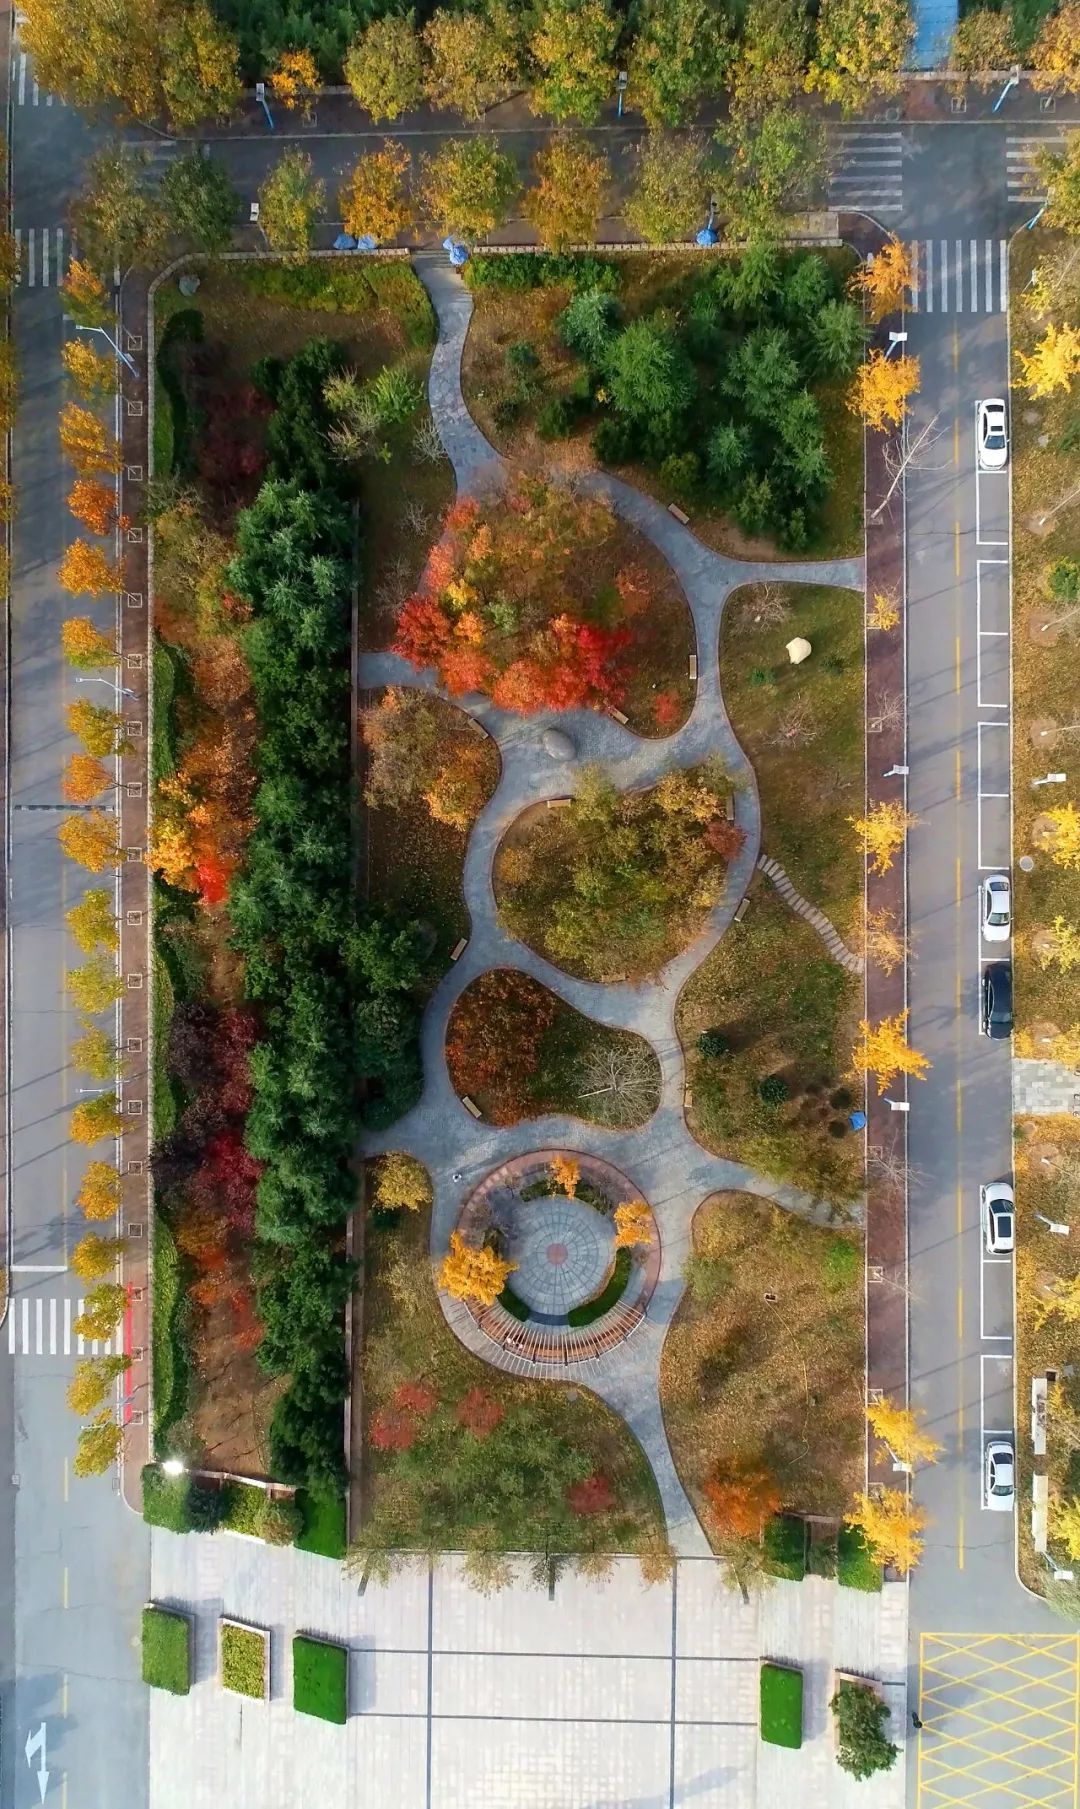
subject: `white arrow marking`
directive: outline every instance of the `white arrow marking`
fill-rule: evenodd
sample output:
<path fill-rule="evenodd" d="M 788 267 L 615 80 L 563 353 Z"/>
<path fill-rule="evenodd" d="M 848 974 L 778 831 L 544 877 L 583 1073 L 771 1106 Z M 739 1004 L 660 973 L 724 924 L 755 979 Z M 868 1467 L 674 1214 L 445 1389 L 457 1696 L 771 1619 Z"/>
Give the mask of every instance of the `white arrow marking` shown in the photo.
<path fill-rule="evenodd" d="M 46 1724 L 42 1721 L 36 1733 L 28 1733 L 24 1750 L 28 1767 L 32 1768 L 34 1756 L 40 1752 L 40 1761 L 37 1772 L 37 1779 L 39 1791 L 39 1800 L 43 1803 L 46 1795 L 50 1775 L 47 1766 L 46 1739 Z"/>

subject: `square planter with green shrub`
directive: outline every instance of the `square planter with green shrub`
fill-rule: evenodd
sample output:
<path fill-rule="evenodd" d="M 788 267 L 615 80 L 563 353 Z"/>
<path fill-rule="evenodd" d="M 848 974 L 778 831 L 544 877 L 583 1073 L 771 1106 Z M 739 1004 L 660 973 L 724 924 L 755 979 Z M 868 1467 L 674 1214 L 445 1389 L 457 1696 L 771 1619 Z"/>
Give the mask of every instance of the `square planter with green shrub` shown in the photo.
<path fill-rule="evenodd" d="M 339 1560 L 345 1557 L 347 1547 L 346 1528 L 346 1505 L 343 1497 L 318 1495 L 307 1491 L 298 1491 L 296 1505 L 301 1517 L 301 1528 L 294 1541 L 298 1549 L 317 1555 Z"/>
<path fill-rule="evenodd" d="M 780 1514 L 774 1516 L 766 1523 L 763 1539 L 765 1571 L 772 1576 L 793 1581 L 800 1581 L 805 1577 L 807 1565 L 807 1524 L 798 1515 Z"/>
<path fill-rule="evenodd" d="M 889 1719 L 888 1706 L 873 1683 L 838 1673 L 837 1686 L 829 1704 L 834 1718 L 834 1735 L 837 1763 L 841 1769 L 860 1780 L 891 1768 L 898 1755 L 898 1747 L 887 1739 L 884 1731 Z"/>
<path fill-rule="evenodd" d="M 293 1704 L 297 1711 L 340 1725 L 346 1723 L 348 1702 L 348 1651 L 346 1647 L 305 1635 L 296 1635 L 293 1641 Z"/>
<path fill-rule="evenodd" d="M 838 1535 L 837 1548 L 837 1580 L 843 1586 L 875 1593 L 882 1588 L 882 1565 L 872 1555 L 860 1529 L 842 1524 Z"/>
<path fill-rule="evenodd" d="M 188 1614 L 147 1604 L 142 1611 L 142 1678 L 148 1685 L 179 1695 L 189 1694 L 191 1681 L 191 1623 Z"/>
<path fill-rule="evenodd" d="M 270 1635 L 267 1631 L 223 1617 L 220 1623 L 220 1673 L 223 1687 L 232 1693 L 257 1700 L 266 1700 L 269 1688 Z"/>
<path fill-rule="evenodd" d="M 763 1661 L 760 1673 L 760 1736 L 764 1742 L 791 1749 L 799 1749 L 802 1743 L 803 1679 L 802 1669 Z"/>

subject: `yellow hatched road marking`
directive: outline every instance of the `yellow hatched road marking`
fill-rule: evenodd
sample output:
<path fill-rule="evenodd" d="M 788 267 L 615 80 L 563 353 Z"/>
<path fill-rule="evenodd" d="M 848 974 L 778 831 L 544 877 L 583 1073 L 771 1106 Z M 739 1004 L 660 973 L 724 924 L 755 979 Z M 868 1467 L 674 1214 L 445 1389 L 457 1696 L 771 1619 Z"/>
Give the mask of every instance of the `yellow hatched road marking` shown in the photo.
<path fill-rule="evenodd" d="M 965 1805 L 991 1809 L 1077 1809 L 1080 1724 L 1080 1637 L 1074 1635 L 924 1634 L 920 1636 L 919 1715 L 922 1722 L 917 1753 L 917 1802 L 921 1809 L 959 1809 Z"/>

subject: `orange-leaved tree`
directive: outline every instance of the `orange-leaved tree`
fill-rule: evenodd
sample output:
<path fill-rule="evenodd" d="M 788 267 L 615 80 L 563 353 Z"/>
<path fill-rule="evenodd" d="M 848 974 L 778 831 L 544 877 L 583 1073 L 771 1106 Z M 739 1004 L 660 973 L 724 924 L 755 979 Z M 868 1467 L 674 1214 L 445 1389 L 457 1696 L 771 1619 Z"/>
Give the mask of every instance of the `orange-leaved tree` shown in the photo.
<path fill-rule="evenodd" d="M 906 416 L 908 400 L 919 389 L 920 367 L 918 358 L 905 355 L 890 358 L 875 348 L 864 363 L 857 368 L 853 385 L 848 397 L 848 407 L 861 417 L 868 426 L 877 431 L 900 425 Z"/>
<path fill-rule="evenodd" d="M 380 243 L 388 243 L 404 232 L 415 221 L 416 209 L 408 187 L 409 155 L 399 143 L 387 139 L 379 150 L 363 156 L 356 163 L 339 193 L 344 230 L 357 238 L 368 234 Z"/>
<path fill-rule="evenodd" d="M 649 1245 L 652 1240 L 652 1217 L 649 1207 L 643 1202 L 624 1202 L 617 1207 L 614 1214 L 614 1221 L 616 1226 L 615 1249 Z"/>
<path fill-rule="evenodd" d="M 611 174 L 606 157 L 581 135 L 560 132 L 538 153 L 533 162 L 534 182 L 525 193 L 524 214 L 536 231 L 542 245 L 558 253 L 572 244 L 594 240 Z"/>
<path fill-rule="evenodd" d="M 101 761 L 88 754 L 73 754 L 67 761 L 61 778 L 61 794 L 65 802 L 82 804 L 91 802 L 114 784 L 114 777 Z"/>
<path fill-rule="evenodd" d="M 876 324 L 889 314 L 899 310 L 916 286 L 916 276 L 912 249 L 901 242 L 894 233 L 877 253 L 871 255 L 859 266 L 850 279 L 850 288 L 864 298 L 870 320 Z"/>
<path fill-rule="evenodd" d="M 884 592 L 875 592 L 866 618 L 868 628 L 881 631 L 889 631 L 898 626 L 901 619 L 898 596 L 894 588 Z"/>
<path fill-rule="evenodd" d="M 1080 4 L 1075 0 L 1066 0 L 1044 20 L 1035 43 L 1032 58 L 1034 69 L 1033 85 L 1042 92 L 1080 94 Z"/>
<path fill-rule="evenodd" d="M 102 281 L 88 264 L 72 258 L 67 275 L 60 287 L 60 293 L 65 312 L 80 325 L 91 327 L 103 326 L 111 319 L 111 311 L 107 294 Z"/>
<path fill-rule="evenodd" d="M 916 1409 L 901 1406 L 886 1396 L 867 1405 L 867 1418 L 875 1434 L 887 1447 L 897 1461 L 910 1466 L 918 1462 L 934 1463 L 942 1453 L 943 1446 L 927 1432 L 921 1423 L 922 1416 Z"/>
<path fill-rule="evenodd" d="M 67 706 L 66 718 L 69 731 L 81 740 L 88 753 L 100 758 L 119 752 L 129 751 L 123 739 L 123 719 L 119 713 L 104 706 L 94 705 L 88 700 L 80 698 Z"/>
<path fill-rule="evenodd" d="M 90 954 L 101 948 L 112 951 L 118 947 L 119 938 L 112 893 L 103 888 L 91 888 L 84 894 L 83 898 L 66 913 L 66 921 L 71 935 L 82 952 Z"/>
<path fill-rule="evenodd" d="M 95 1098 L 82 1101 L 76 1106 L 72 1114 L 70 1132 L 73 1141 L 84 1144 L 91 1144 L 106 1138 L 113 1138 L 120 1135 L 123 1125 L 115 1093 L 102 1093 Z"/>
<path fill-rule="evenodd" d="M 98 629 L 89 617 L 68 618 L 62 625 L 61 636 L 62 651 L 69 664 L 80 670 L 90 671 L 116 663 L 118 656 L 116 640 Z"/>
<path fill-rule="evenodd" d="M 116 385 L 116 369 L 114 361 L 98 352 L 83 339 L 74 339 L 66 342 L 62 349 L 62 360 L 65 371 L 82 399 L 91 402 L 101 399 L 112 392 Z"/>
<path fill-rule="evenodd" d="M 62 450 L 68 461 L 83 475 L 96 471 L 119 471 L 122 463 L 122 449 L 108 432 L 103 422 L 90 412 L 74 403 L 67 403 L 60 414 L 60 438 Z"/>
<path fill-rule="evenodd" d="M 580 1179 L 580 1164 L 575 1158 L 560 1154 L 553 1157 L 550 1167 L 550 1174 L 555 1186 L 571 1198 L 575 1197 Z"/>
<path fill-rule="evenodd" d="M 853 1051 L 852 1063 L 857 1073 L 874 1075 L 878 1083 L 878 1092 L 881 1096 L 898 1073 L 923 1080 L 932 1065 L 927 1057 L 909 1045 L 906 1032 L 907 1008 L 873 1026 L 866 1020 L 860 1021 L 860 1040 Z"/>
<path fill-rule="evenodd" d="M 110 1163 L 98 1160 L 88 1163 L 76 1196 L 76 1202 L 85 1217 L 91 1221 L 104 1221 L 115 1217 L 121 1201 L 121 1179 L 118 1170 Z"/>
<path fill-rule="evenodd" d="M 883 1489 L 873 1495 L 858 1493 L 853 1508 L 844 1518 L 847 1524 L 859 1529 L 879 1562 L 891 1565 L 904 1575 L 917 1564 L 923 1549 L 921 1534 L 926 1525 L 926 1515 L 903 1490 Z"/>
<path fill-rule="evenodd" d="M 763 1464 L 742 1463 L 725 1470 L 718 1469 L 704 1484 L 704 1492 L 720 1532 L 737 1538 L 760 1539 L 766 1524 L 782 1505 L 782 1494 L 776 1479 Z"/>
<path fill-rule="evenodd" d="M 67 547 L 59 567 L 59 580 L 62 588 L 71 594 L 89 594 L 95 596 L 118 592 L 123 586 L 123 574 L 119 564 L 111 562 L 102 547 L 77 538 Z"/>
<path fill-rule="evenodd" d="M 302 107 L 306 115 L 310 114 L 313 97 L 319 86 L 318 70 L 313 53 L 305 49 L 283 51 L 270 77 L 270 84 L 274 97 L 289 111 Z"/>
<path fill-rule="evenodd" d="M 483 1306 L 492 1306 L 505 1286 L 509 1275 L 517 1268 L 518 1264 L 500 1257 L 491 1246 L 473 1246 L 466 1243 L 460 1232 L 453 1230 L 450 1235 L 450 1248 L 442 1263 L 438 1277 L 438 1286 L 458 1299 L 474 1301 Z"/>
<path fill-rule="evenodd" d="M 65 855 L 96 874 L 118 864 L 121 852 L 117 838 L 118 820 L 111 814 L 95 810 L 67 818 L 59 825 L 58 838 Z"/>
<path fill-rule="evenodd" d="M 881 875 L 890 869 L 896 854 L 903 845 L 907 832 L 918 824 L 919 819 L 910 813 L 899 799 L 875 803 L 865 817 L 848 817 L 848 821 L 861 839 L 865 856 L 871 861 L 870 873 Z"/>
<path fill-rule="evenodd" d="M 74 517 L 93 532 L 100 535 L 110 532 L 117 522 L 117 498 L 114 488 L 89 478 L 79 478 L 73 485 L 68 497 L 68 507 Z"/>

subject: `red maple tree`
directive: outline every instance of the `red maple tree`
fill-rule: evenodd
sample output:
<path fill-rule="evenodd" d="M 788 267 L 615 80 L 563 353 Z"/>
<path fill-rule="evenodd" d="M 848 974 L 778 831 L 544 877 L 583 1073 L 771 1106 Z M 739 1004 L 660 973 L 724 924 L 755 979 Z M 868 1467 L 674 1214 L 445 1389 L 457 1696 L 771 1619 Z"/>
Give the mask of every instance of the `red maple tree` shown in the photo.
<path fill-rule="evenodd" d="M 614 1505 L 614 1496 L 610 1482 L 602 1472 L 597 1471 L 582 1481 L 571 1486 L 567 1492 L 567 1501 L 573 1512 L 581 1517 L 606 1512 Z"/>
<path fill-rule="evenodd" d="M 461 1426 L 479 1440 L 483 1440 L 491 1436 L 505 1417 L 505 1410 L 502 1404 L 479 1387 L 474 1387 L 465 1394 L 459 1402 L 456 1411 L 456 1418 Z"/>

